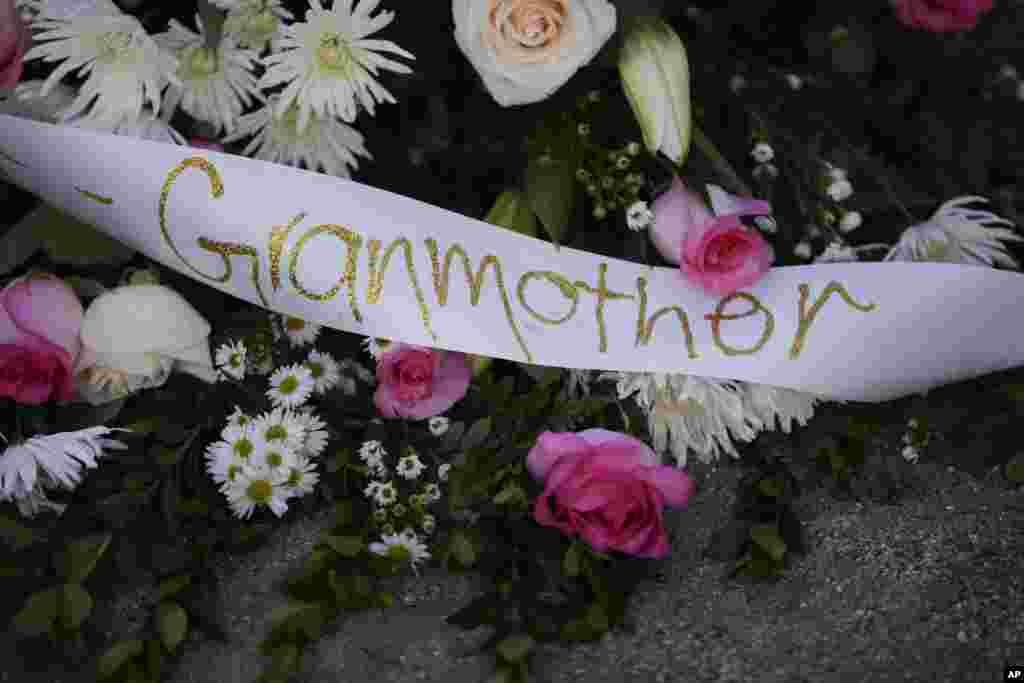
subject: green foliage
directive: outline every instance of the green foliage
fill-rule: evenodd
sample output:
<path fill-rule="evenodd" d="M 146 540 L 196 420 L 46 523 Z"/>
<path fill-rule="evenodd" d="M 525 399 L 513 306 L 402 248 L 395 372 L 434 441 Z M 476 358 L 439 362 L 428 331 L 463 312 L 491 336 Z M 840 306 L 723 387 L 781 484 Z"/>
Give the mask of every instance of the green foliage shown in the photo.
<path fill-rule="evenodd" d="M 18 552 L 30 546 L 37 540 L 35 532 L 24 526 L 14 519 L 6 515 L 0 514 L 0 537 L 13 551 Z"/>
<path fill-rule="evenodd" d="M 99 659 L 97 663 L 97 678 L 101 681 L 112 678 L 135 658 L 143 655 L 145 644 L 142 639 L 129 639 L 119 641 L 109 648 Z"/>
<path fill-rule="evenodd" d="M 83 538 L 69 543 L 62 556 L 60 564 L 62 571 L 62 575 L 68 582 L 82 582 L 90 575 L 109 546 L 112 539 L 111 533 L 104 533 Z"/>
<path fill-rule="evenodd" d="M 522 633 L 505 637 L 496 645 L 496 651 L 499 657 L 509 663 L 515 664 L 524 661 L 528 656 L 535 644 L 535 640 L 528 634 Z"/>
<path fill-rule="evenodd" d="M 188 616 L 185 610 L 175 602 L 166 601 L 160 603 L 157 609 L 157 625 L 164 647 L 169 651 L 173 651 L 186 636 L 188 627 Z"/>
<path fill-rule="evenodd" d="M 28 598 L 20 611 L 14 616 L 12 624 L 18 633 L 25 636 L 31 636 L 40 635 L 48 632 L 56 621 L 61 611 L 62 590 L 60 586 L 56 586 L 35 593 Z"/>

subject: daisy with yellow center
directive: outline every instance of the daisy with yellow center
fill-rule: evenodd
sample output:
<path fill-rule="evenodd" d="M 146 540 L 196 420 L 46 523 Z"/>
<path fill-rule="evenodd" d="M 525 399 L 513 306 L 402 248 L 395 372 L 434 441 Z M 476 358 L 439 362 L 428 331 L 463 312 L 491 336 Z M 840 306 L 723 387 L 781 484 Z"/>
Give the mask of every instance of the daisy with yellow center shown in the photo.
<path fill-rule="evenodd" d="M 293 408 L 304 404 L 310 396 L 315 385 L 311 372 L 303 365 L 295 364 L 279 368 L 271 375 L 270 382 L 271 388 L 266 392 L 272 403 L 277 407 Z"/>
<path fill-rule="evenodd" d="M 254 419 L 252 428 L 257 439 L 267 442 L 281 441 L 288 447 L 295 450 L 301 449 L 305 442 L 306 435 L 302 422 L 296 414 L 289 410 L 281 408 L 276 408 L 270 412 L 262 414 Z"/>
<path fill-rule="evenodd" d="M 411 529 L 406 529 L 400 534 L 384 534 L 379 542 L 370 544 L 369 550 L 378 555 L 389 558 L 397 562 L 408 562 L 414 571 L 418 572 L 419 564 L 430 558 L 430 553 L 426 546 Z"/>
<path fill-rule="evenodd" d="M 290 489 L 293 496 L 303 496 L 313 492 L 320 476 L 316 471 L 316 464 L 311 462 L 307 457 L 299 456 L 289 470 L 287 479 L 284 485 Z"/>
<path fill-rule="evenodd" d="M 320 0 L 311 0 L 303 22 L 296 22 L 284 27 L 280 46 L 282 51 L 270 55 L 264 59 L 267 69 L 259 84 L 265 88 L 287 84 L 276 107 L 276 114 L 281 117 L 294 102 L 299 108 L 298 131 L 304 130 L 314 114 L 323 118 L 339 117 L 346 122 L 354 122 L 357 112 L 357 100 L 372 117 L 376 102 L 395 102 L 395 98 L 376 81 L 378 68 L 404 74 L 411 73 L 411 68 L 377 54 L 390 52 L 414 60 L 413 55 L 389 41 L 366 38 L 393 22 L 394 13 L 385 11 L 374 17 L 369 16 L 378 6 L 379 0 L 359 1 L 353 10 L 351 0 L 335 3 L 331 9 L 325 9 Z"/>
<path fill-rule="evenodd" d="M 339 363 L 329 354 L 312 350 L 304 363 L 311 373 L 314 380 L 314 391 L 318 394 L 323 394 L 336 386 L 341 379 Z"/>
<path fill-rule="evenodd" d="M 287 511 L 287 501 L 290 496 L 288 489 L 284 486 L 288 476 L 287 472 L 277 472 L 264 467 L 243 467 L 239 473 L 227 482 L 224 492 L 236 516 L 247 520 L 258 506 L 266 506 L 279 518 Z"/>
<path fill-rule="evenodd" d="M 244 343 L 240 340 L 230 343 L 225 343 L 218 348 L 215 355 L 215 363 L 218 367 L 219 372 L 224 376 L 230 377 L 236 380 L 241 380 L 244 378 L 246 369 L 246 358 L 247 350 Z"/>

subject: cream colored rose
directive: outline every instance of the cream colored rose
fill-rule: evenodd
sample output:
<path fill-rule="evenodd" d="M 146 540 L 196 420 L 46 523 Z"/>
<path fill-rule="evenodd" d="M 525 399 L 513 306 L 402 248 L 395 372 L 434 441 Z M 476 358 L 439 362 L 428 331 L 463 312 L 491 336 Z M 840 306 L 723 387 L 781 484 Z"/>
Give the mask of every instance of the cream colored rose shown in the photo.
<path fill-rule="evenodd" d="M 456 43 L 480 75 L 490 94 L 502 106 L 520 105 L 543 100 L 568 81 L 575 72 L 593 58 L 616 29 L 616 9 L 606 0 L 452 0 Z"/>

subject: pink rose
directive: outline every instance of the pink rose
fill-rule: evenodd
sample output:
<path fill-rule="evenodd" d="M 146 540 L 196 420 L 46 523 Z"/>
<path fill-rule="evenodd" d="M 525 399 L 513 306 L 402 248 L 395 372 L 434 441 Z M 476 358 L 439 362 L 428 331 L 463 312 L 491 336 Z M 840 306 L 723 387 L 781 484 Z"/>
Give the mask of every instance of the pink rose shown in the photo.
<path fill-rule="evenodd" d="M 905 26 L 937 32 L 962 31 L 974 28 L 980 16 L 991 10 L 994 0 L 891 0 L 898 18 Z"/>
<path fill-rule="evenodd" d="M 19 278 L 0 291 L 0 396 L 12 398 L 19 403 L 37 405 L 52 399 L 62 401 L 71 400 L 73 391 L 73 369 L 81 350 L 79 335 L 83 319 L 83 309 L 73 290 L 59 278 L 46 272 Z"/>
<path fill-rule="evenodd" d="M 465 395 L 472 375 L 471 366 L 465 354 L 443 351 L 400 343 L 394 343 L 379 357 L 377 367 L 378 388 L 375 395 L 375 404 L 383 416 L 390 417 L 428 418 L 441 414 Z"/>
<path fill-rule="evenodd" d="M 663 506 L 681 507 L 685 505 L 696 487 L 686 473 L 673 467 L 662 465 L 652 449 L 634 437 L 602 429 L 589 429 L 581 432 L 542 432 L 527 458 L 527 466 L 533 477 L 546 486 L 534 505 L 534 518 L 539 524 L 557 528 L 567 535 L 579 534 L 591 547 L 599 552 L 610 549 L 637 556 L 661 558 L 668 553 L 669 547 L 662 515 Z"/>
<path fill-rule="evenodd" d="M 708 186 L 715 212 L 709 210 L 700 196 L 686 188 L 677 176 L 670 189 L 655 200 L 653 207 L 655 218 L 650 231 L 652 241 L 665 259 L 678 264 L 684 276 L 712 294 L 724 296 L 755 283 L 770 269 L 774 256 L 772 248 L 756 230 L 749 229 L 739 221 L 739 216 L 771 214 L 771 206 L 765 201 L 729 195 L 715 186 Z"/>
<path fill-rule="evenodd" d="M 188 141 L 188 145 L 195 148 L 204 149 L 221 152 L 225 151 L 223 145 L 218 142 L 199 137 L 193 137 Z"/>
<path fill-rule="evenodd" d="M 14 87 L 21 77 L 23 69 L 23 56 L 30 46 L 31 42 L 31 33 L 28 26 L 22 21 L 19 13 L 14 5 L 14 0 L 0 0 L 0 89 Z"/>

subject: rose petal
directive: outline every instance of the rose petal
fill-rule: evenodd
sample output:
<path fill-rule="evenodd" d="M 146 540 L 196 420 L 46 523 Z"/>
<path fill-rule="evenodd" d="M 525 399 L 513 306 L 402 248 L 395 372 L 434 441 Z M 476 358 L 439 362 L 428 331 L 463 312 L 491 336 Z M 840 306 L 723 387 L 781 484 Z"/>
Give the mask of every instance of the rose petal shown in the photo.
<path fill-rule="evenodd" d="M 545 431 L 539 435 L 535 444 L 527 455 L 527 468 L 536 481 L 544 481 L 550 470 L 559 459 L 566 456 L 578 456 L 588 453 L 590 449 L 588 442 L 581 435 L 568 432 L 555 432 Z"/>
<path fill-rule="evenodd" d="M 638 475 L 657 489 L 666 505 L 673 507 L 685 506 L 695 491 L 695 483 L 684 471 L 668 466 L 660 466 L 646 469 Z"/>

